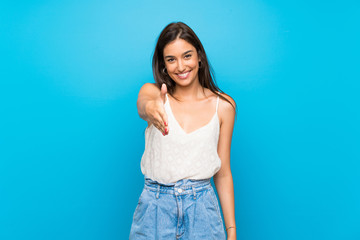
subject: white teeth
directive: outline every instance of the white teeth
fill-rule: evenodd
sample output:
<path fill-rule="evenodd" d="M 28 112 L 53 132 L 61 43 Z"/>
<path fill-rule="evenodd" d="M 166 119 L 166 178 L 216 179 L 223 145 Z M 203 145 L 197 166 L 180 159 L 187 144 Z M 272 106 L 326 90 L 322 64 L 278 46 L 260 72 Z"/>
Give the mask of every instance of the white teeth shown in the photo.
<path fill-rule="evenodd" d="M 186 72 L 182 74 L 177 74 L 179 77 L 184 78 L 188 76 L 189 72 Z"/>

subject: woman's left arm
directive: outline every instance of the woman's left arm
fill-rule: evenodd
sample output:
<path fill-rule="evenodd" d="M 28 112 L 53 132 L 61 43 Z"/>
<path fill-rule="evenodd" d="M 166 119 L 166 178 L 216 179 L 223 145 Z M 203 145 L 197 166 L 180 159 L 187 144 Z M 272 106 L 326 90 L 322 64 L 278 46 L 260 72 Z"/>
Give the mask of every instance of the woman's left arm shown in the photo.
<path fill-rule="evenodd" d="M 234 125 L 235 117 L 235 111 L 233 107 L 227 102 L 223 100 L 219 104 L 218 113 L 219 113 L 221 125 L 220 126 L 220 133 L 218 145 L 218 153 L 221 160 L 221 168 L 213 177 L 216 188 L 219 198 L 224 218 L 225 224 L 226 229 L 230 227 L 236 227 L 235 220 L 234 191 L 233 180 L 230 165 L 230 158 L 231 142 Z M 236 228 L 231 228 L 226 231 L 227 233 L 228 239 L 236 239 Z M 235 105 L 235 101 L 227 95 L 223 94 L 222 96 L 226 98 Z"/>

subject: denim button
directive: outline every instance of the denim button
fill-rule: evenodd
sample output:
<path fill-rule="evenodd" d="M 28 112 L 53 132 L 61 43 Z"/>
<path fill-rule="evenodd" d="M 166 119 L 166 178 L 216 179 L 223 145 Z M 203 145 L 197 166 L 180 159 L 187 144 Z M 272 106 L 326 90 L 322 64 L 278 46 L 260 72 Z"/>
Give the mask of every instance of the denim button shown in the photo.
<path fill-rule="evenodd" d="M 173 235 L 173 239 L 184 239 L 199 240 L 207 239 L 226 240 L 226 234 L 223 227 L 223 222 L 219 219 L 222 217 L 219 213 L 219 205 L 216 205 L 218 200 L 216 195 L 211 193 L 212 186 L 209 179 L 205 181 L 196 181 L 192 182 L 180 181 L 175 185 L 160 187 L 160 192 L 158 186 L 147 181 L 146 189 L 150 189 L 152 191 L 144 191 L 140 198 L 140 202 L 133 216 L 133 222 L 131 228 L 130 235 L 128 239 L 133 240 L 138 240 L 140 236 L 146 236 L 145 239 L 157 239 L 159 233 L 165 233 L 171 231 Z M 159 199 L 154 198 L 159 191 Z M 202 237 L 193 236 L 197 234 Z M 208 226 L 212 226 L 211 230 Z M 161 216 L 160 218 L 155 216 Z"/>

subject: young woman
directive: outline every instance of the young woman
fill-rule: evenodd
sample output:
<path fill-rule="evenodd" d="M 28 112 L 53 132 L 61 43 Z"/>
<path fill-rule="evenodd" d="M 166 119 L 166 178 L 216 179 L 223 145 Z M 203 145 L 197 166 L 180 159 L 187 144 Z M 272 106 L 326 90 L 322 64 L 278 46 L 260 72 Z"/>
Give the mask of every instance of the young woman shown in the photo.
<path fill-rule="evenodd" d="M 145 184 L 134 213 L 130 234 L 130 239 L 176 239 L 205 240 L 214 239 L 219 240 L 226 239 L 225 231 L 228 239 L 236 239 L 233 180 L 230 165 L 230 152 L 232 135 L 235 118 L 236 108 L 234 100 L 219 89 L 214 81 L 204 48 L 196 35 L 190 27 L 180 21 L 166 26 L 159 36 L 153 56 L 153 69 L 155 84 L 145 83 L 140 90 L 137 103 L 138 110 L 140 117 L 148 122 L 148 126 L 145 131 L 145 149 L 141 161 L 141 170 L 145 178 Z M 219 196 L 224 219 L 223 223 L 217 197 L 210 182 L 212 176 Z"/>

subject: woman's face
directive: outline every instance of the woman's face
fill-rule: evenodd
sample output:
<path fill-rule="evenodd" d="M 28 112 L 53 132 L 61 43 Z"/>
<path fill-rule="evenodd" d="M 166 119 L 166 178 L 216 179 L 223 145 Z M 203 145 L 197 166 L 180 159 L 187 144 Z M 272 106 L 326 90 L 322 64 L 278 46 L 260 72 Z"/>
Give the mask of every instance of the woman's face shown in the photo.
<path fill-rule="evenodd" d="M 197 81 L 198 82 L 198 78 L 199 60 L 197 52 L 194 46 L 182 39 L 176 39 L 165 46 L 163 53 L 165 64 L 166 69 L 169 76 L 175 81 L 177 85 L 187 86 Z"/>

